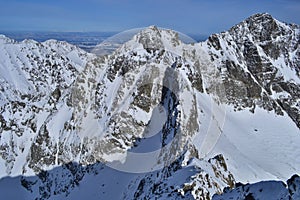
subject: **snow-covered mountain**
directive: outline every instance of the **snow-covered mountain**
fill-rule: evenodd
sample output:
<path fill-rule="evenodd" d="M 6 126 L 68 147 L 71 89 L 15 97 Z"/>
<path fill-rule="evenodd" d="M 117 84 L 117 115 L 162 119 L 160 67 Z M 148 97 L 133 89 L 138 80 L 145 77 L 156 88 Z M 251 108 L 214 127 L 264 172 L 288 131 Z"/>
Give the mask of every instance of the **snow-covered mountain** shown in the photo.
<path fill-rule="evenodd" d="M 284 197 L 297 199 L 299 192 L 299 181 L 295 176 L 288 182 L 289 190 L 279 182 L 264 182 L 253 185 L 242 186 L 235 182 L 250 183 L 270 180 L 285 181 L 299 172 L 300 114 L 300 28 L 296 25 L 289 25 L 278 21 L 268 14 L 257 14 L 236 25 L 228 31 L 210 36 L 207 41 L 193 44 L 183 44 L 176 32 L 152 26 L 141 31 L 110 55 L 97 57 L 67 43 L 52 40 L 41 43 L 30 40 L 16 42 L 4 36 L 0 36 L 0 107 L 0 191 L 5 190 L 8 198 L 49 199 L 80 199 L 88 197 L 95 199 L 209 199 L 227 199 L 231 194 L 236 199 L 244 199 L 249 194 L 256 199 L 262 199 L 256 191 L 269 191 L 274 186 L 280 188 Z"/>
<path fill-rule="evenodd" d="M 41 43 L 30 40 L 25 40 L 22 42 L 18 43 L 2 35 L 0 39 L 1 49 L 0 77 L 1 85 L 1 91 L 0 98 L 1 112 L 0 116 L 1 122 L 1 157 L 2 157 L 0 170 L 1 176 L 26 174 L 26 169 L 22 166 L 38 154 L 30 155 L 33 151 L 40 152 L 32 146 L 35 142 L 32 141 L 38 139 L 41 131 L 45 134 L 42 129 L 46 130 L 45 124 L 49 121 L 51 123 L 52 116 L 59 111 L 59 102 L 63 99 L 78 75 L 82 72 L 88 60 L 94 57 L 76 47 L 63 42 L 51 40 Z"/>

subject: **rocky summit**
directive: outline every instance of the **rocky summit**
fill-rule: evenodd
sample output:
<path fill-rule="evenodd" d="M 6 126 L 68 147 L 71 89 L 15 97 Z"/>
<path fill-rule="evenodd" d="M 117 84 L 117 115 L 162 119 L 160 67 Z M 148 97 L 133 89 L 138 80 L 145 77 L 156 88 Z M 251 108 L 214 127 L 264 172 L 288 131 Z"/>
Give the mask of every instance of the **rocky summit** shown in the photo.
<path fill-rule="evenodd" d="M 181 41 L 177 32 L 151 26 L 139 32 L 109 55 L 97 56 L 65 42 L 50 40 L 41 43 L 31 40 L 17 42 L 5 36 L 0 37 L 0 191 L 9 199 L 204 199 L 299 199 L 300 138 L 300 26 L 283 23 L 264 13 L 251 16 L 227 31 L 212 35 L 204 42 L 188 44 Z"/>

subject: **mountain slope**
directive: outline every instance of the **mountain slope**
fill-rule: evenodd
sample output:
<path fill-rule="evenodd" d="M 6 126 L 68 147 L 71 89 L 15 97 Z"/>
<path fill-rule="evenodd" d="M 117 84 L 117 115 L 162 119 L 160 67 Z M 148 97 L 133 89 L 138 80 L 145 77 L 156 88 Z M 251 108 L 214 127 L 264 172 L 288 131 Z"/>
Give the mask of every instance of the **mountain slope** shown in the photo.
<path fill-rule="evenodd" d="M 3 36 L 0 39 L 1 46 L 0 50 L 1 56 L 0 68 L 1 72 L 0 76 L 1 86 L 0 102 L 1 108 L 0 116 L 1 124 L 1 163 L 1 176 L 10 175 L 19 175 L 26 172 L 22 168 L 29 158 L 30 151 L 34 151 L 33 147 L 30 149 L 32 142 L 44 128 L 45 121 L 49 121 L 60 110 L 61 106 L 58 102 L 64 98 L 66 92 L 74 82 L 77 75 L 83 70 L 85 65 L 93 56 L 88 54 L 76 47 L 65 43 L 52 40 L 40 43 L 30 40 L 25 40 L 19 43 Z"/>
<path fill-rule="evenodd" d="M 222 96 L 221 100 L 227 104 L 232 105 L 226 108 L 226 121 L 219 142 L 215 148 L 215 153 L 223 152 L 224 156 L 230 160 L 228 164 L 236 177 L 243 182 L 276 179 L 287 180 L 299 167 L 299 163 L 296 158 L 299 154 L 297 146 L 299 142 L 299 61 L 299 26 L 281 23 L 267 14 L 258 14 L 252 16 L 224 33 L 213 35 L 201 46 L 207 49 L 223 81 L 222 88 L 217 96 Z M 245 161 L 246 166 L 239 166 L 240 159 Z M 272 52 L 277 52 L 274 56 Z"/>

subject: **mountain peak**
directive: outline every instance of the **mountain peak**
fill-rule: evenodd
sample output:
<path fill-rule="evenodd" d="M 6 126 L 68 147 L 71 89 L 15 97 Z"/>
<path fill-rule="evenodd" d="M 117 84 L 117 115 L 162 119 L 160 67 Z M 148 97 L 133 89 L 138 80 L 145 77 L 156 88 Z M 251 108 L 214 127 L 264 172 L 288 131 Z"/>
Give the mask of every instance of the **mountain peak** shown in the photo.
<path fill-rule="evenodd" d="M 254 14 L 246 19 L 247 20 L 260 20 L 271 19 L 275 19 L 268 13 L 258 13 Z"/>
<path fill-rule="evenodd" d="M 250 33 L 253 37 L 253 40 L 258 42 L 269 41 L 273 40 L 273 39 L 279 37 L 277 36 L 288 34 L 291 30 L 291 26 L 288 25 L 279 21 L 271 16 L 270 14 L 266 13 L 259 13 L 253 15 L 246 19 L 242 22 L 235 26 L 230 29 L 230 32 L 238 35 L 242 34 L 246 34 L 246 35 Z"/>
<path fill-rule="evenodd" d="M 251 28 L 256 29 L 254 28 L 265 29 L 272 29 L 271 31 L 276 29 L 277 27 L 276 19 L 271 16 L 270 14 L 266 13 L 257 13 L 259 14 L 255 14 L 246 19 L 245 21 L 248 25 L 251 31 Z"/>
<path fill-rule="evenodd" d="M 143 45 L 143 48 L 149 51 L 150 50 L 157 50 L 165 48 L 168 46 L 176 46 L 180 44 L 178 33 L 174 31 L 166 29 L 163 29 L 153 25 L 148 27 L 140 32 L 135 36 L 135 40 L 139 43 Z"/>
<path fill-rule="evenodd" d="M 162 43 L 160 30 L 155 26 L 151 26 L 143 30 L 136 35 L 136 41 L 141 44 L 143 45 L 144 49 L 149 50 L 155 50 L 160 49 L 163 47 L 163 43 Z"/>
<path fill-rule="evenodd" d="M 143 30 L 148 30 L 159 31 L 159 28 L 155 25 L 151 25 L 147 27 Z"/>
<path fill-rule="evenodd" d="M 0 34 L 0 42 L 3 43 L 14 43 L 15 41 L 14 40 L 9 38 L 6 36 L 2 34 Z"/>
<path fill-rule="evenodd" d="M 2 34 L 0 34 L 0 39 L 6 38 L 6 36 Z"/>

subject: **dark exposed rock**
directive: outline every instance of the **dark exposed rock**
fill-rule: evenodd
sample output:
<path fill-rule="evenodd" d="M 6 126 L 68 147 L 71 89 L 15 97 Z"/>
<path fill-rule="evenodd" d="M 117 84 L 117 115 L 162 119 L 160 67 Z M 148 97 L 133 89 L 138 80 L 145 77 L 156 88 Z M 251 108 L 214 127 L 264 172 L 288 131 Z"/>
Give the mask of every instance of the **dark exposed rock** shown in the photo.
<path fill-rule="evenodd" d="M 295 84 L 292 80 L 286 80 L 280 69 L 284 66 L 274 65 L 274 60 L 282 59 L 287 67 L 294 71 L 295 75 L 299 77 L 299 56 L 291 58 L 288 52 L 299 52 L 298 47 L 300 34 L 296 31 L 300 28 L 295 25 L 288 25 L 277 21 L 268 14 L 256 14 L 230 29 L 229 32 L 218 34 L 211 36 L 207 42 L 214 49 L 218 51 L 222 51 L 220 44 L 220 39 L 225 44 L 230 44 L 232 50 L 228 49 L 238 59 L 238 63 L 231 57 L 224 57 L 221 68 L 225 68 L 227 72 L 223 73 L 224 78 L 224 87 L 226 95 L 227 103 L 233 104 L 238 110 L 248 108 L 251 112 L 255 112 L 255 107 L 259 106 L 269 111 L 274 110 L 276 114 L 283 115 L 284 110 L 293 120 L 299 128 L 299 118 L 300 108 L 297 102 L 299 98 L 299 84 Z M 272 98 L 274 94 L 283 92 L 284 91 L 290 94 L 283 97 Z M 212 54 L 213 60 L 219 60 L 218 55 Z"/>
<path fill-rule="evenodd" d="M 212 199 L 214 200 L 233 199 L 231 200 L 245 199 L 249 200 L 270 199 L 295 200 L 298 200 L 300 196 L 300 180 L 299 176 L 295 174 L 288 181 L 287 179 L 287 184 L 281 181 L 264 181 L 256 183 L 249 184 L 236 183 L 234 188 L 225 188 L 222 194 L 215 194 Z"/>

